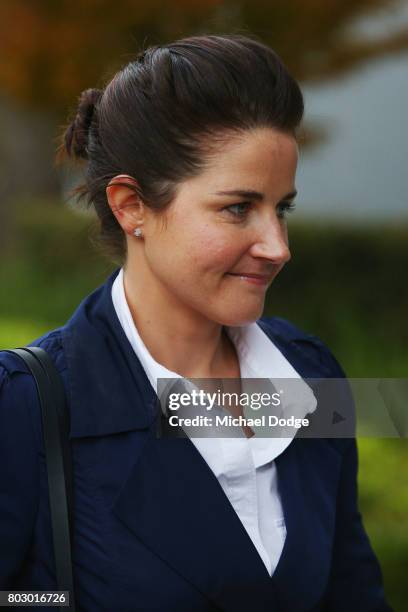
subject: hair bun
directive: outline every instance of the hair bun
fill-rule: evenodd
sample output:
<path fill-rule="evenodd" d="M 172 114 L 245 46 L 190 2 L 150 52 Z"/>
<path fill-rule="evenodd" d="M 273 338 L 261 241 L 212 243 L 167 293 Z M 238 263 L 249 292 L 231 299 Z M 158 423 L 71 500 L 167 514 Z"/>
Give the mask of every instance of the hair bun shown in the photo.
<path fill-rule="evenodd" d="M 96 105 L 100 100 L 103 94 L 103 90 L 93 88 L 85 90 L 80 94 L 76 116 L 66 131 L 64 139 L 66 151 L 70 157 L 74 157 L 88 159 L 87 150 L 89 129 L 92 121 Z"/>

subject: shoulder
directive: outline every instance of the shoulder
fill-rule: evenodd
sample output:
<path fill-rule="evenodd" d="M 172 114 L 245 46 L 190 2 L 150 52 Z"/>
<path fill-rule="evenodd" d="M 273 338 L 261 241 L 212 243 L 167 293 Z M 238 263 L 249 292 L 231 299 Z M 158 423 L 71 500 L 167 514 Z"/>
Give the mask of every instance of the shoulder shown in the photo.
<path fill-rule="evenodd" d="M 4 492 L 0 506 L 0 550 L 5 553 L 0 555 L 0 582 L 3 587 L 11 583 L 20 572 L 29 549 L 41 504 L 41 498 L 46 488 L 46 473 L 44 465 L 44 451 L 41 408 L 35 382 L 24 362 L 17 356 L 0 350 L 0 463 L 7 468 L 0 470 L 0 490 Z M 31 342 L 31 346 L 40 346 L 48 352 L 60 371 L 64 369 L 60 330 L 54 330 Z"/>
<path fill-rule="evenodd" d="M 343 368 L 338 361 L 331 350 L 320 337 L 301 329 L 292 322 L 284 318 L 273 316 L 275 317 L 262 317 L 259 322 L 264 331 L 274 338 L 280 339 L 282 343 L 286 344 L 297 351 L 302 353 L 306 358 L 311 360 L 323 368 L 327 377 L 338 378 L 345 378 L 346 374 Z"/>
<path fill-rule="evenodd" d="M 62 372 L 66 367 L 65 357 L 62 340 L 63 332 L 62 327 L 50 331 L 38 338 L 30 342 L 27 346 L 37 346 L 42 348 L 47 351 L 59 371 Z M 18 374 L 30 372 L 23 362 L 17 355 L 9 353 L 4 349 L 0 351 L 0 380 L 4 380 Z"/>
<path fill-rule="evenodd" d="M 40 446 L 41 440 L 41 416 L 36 384 L 27 366 L 17 355 L 0 350 L 0 419 L 4 431 L 21 430 L 19 438 L 21 443 L 25 443 L 20 437 L 26 433 L 28 442 L 32 444 L 32 439 L 26 427 L 33 428 L 36 441 Z M 30 342 L 28 346 L 38 346 L 47 351 L 63 378 L 66 370 L 66 362 L 62 339 L 63 328 L 57 328 Z"/>

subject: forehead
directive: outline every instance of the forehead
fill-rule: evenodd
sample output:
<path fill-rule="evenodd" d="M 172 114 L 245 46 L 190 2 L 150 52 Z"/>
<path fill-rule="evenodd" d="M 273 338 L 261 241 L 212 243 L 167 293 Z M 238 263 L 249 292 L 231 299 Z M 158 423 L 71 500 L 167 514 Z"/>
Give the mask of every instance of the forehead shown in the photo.
<path fill-rule="evenodd" d="M 298 160 L 298 147 L 295 137 L 270 128 L 258 128 L 231 136 L 221 143 L 217 143 L 206 161 L 206 165 L 201 174 L 185 182 L 184 189 L 193 190 L 211 182 L 211 191 L 233 188 L 266 188 L 273 184 L 278 189 L 290 191 L 293 186 Z"/>
<path fill-rule="evenodd" d="M 260 158 L 264 158 L 266 161 L 278 163 L 282 158 L 288 158 L 297 157 L 297 143 L 293 136 L 271 128 L 258 128 L 246 131 L 239 134 L 232 135 L 214 149 L 214 160 L 218 163 L 239 163 L 242 161 L 246 163 L 256 162 Z"/>

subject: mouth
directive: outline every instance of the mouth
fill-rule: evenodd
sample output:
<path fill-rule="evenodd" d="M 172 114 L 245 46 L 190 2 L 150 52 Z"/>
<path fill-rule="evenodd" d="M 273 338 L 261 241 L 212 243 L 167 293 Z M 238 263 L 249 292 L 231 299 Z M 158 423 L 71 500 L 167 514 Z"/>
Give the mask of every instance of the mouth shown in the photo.
<path fill-rule="evenodd" d="M 271 282 L 273 277 L 266 275 L 255 274 L 247 273 L 227 273 L 227 275 L 235 277 L 245 282 L 256 285 L 260 286 L 264 286 Z"/>

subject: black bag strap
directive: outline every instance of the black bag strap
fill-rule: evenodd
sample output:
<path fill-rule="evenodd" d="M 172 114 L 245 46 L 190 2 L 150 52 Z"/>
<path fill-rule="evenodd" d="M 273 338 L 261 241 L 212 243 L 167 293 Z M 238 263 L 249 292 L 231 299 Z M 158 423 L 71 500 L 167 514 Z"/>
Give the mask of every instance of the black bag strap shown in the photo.
<path fill-rule="evenodd" d="M 39 347 L 32 346 L 4 351 L 16 355 L 24 361 L 34 377 L 41 406 L 45 450 L 49 490 L 50 508 L 58 590 L 70 592 L 70 606 L 61 608 L 61 612 L 68 610 L 75 612 L 74 588 L 72 568 L 71 549 L 73 534 L 73 478 L 72 461 L 69 437 L 70 424 L 62 380 L 53 362 L 47 352 Z"/>

